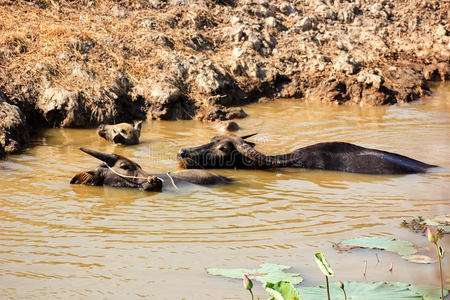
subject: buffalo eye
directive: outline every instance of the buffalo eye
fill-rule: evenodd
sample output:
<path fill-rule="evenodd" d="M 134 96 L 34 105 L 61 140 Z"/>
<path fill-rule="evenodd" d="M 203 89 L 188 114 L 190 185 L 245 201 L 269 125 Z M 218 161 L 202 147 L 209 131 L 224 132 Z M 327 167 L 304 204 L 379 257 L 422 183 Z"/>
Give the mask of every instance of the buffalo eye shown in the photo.
<path fill-rule="evenodd" d="M 223 144 L 219 146 L 218 149 L 219 150 L 222 152 L 227 153 L 231 151 L 231 148 L 229 144 Z"/>
<path fill-rule="evenodd" d="M 121 163 L 120 166 L 121 169 L 128 170 L 130 169 L 130 166 L 129 165 L 125 163 Z"/>

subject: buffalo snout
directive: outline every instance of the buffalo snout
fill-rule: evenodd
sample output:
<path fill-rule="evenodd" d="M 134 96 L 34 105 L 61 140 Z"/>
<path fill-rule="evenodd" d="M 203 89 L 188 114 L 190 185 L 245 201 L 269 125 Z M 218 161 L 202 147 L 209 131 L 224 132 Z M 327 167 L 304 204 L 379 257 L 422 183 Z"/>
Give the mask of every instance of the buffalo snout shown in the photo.
<path fill-rule="evenodd" d="M 148 191 L 153 191 L 158 192 L 162 190 L 163 183 L 161 179 L 155 176 L 149 176 L 146 182 L 145 182 L 141 185 L 143 190 Z"/>

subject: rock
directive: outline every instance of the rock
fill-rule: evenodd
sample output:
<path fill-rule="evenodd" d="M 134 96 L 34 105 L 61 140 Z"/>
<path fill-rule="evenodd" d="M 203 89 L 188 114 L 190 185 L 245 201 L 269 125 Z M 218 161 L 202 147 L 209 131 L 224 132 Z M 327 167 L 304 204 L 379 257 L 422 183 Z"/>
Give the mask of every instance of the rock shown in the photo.
<path fill-rule="evenodd" d="M 313 23 L 311 19 L 307 17 L 306 17 L 301 20 L 301 21 L 297 23 L 297 26 L 303 31 L 307 31 L 312 29 L 313 27 Z"/>
<path fill-rule="evenodd" d="M 350 56 L 346 55 L 341 55 L 343 56 L 339 56 L 336 62 L 333 67 L 337 71 L 341 72 L 345 74 L 350 75 L 357 73 L 359 70 L 359 64 L 353 61 L 352 60 Z"/>
<path fill-rule="evenodd" d="M 279 8 L 282 13 L 288 16 L 290 15 L 294 12 L 294 8 L 292 7 L 290 3 L 286 2 L 283 2 L 280 6 L 280 8 Z"/>
<path fill-rule="evenodd" d="M 443 25 L 439 25 L 436 30 L 436 36 L 441 37 L 443 37 L 447 35 L 447 32 L 444 26 Z"/>
<path fill-rule="evenodd" d="M 315 9 L 315 13 L 319 14 L 317 15 L 325 19 L 328 19 L 335 20 L 337 16 L 337 14 L 332 8 L 325 4 L 319 6 Z"/>
<path fill-rule="evenodd" d="M 269 28 L 277 28 L 278 22 L 277 24 L 277 20 L 273 17 L 267 17 L 269 18 L 265 19 L 265 25 Z"/>
<path fill-rule="evenodd" d="M 372 86 L 376 89 L 378 90 L 384 82 L 384 78 L 382 76 L 378 75 L 378 71 L 372 71 L 364 70 L 359 73 L 357 80 L 359 83 L 363 83 L 367 86 Z"/>
<path fill-rule="evenodd" d="M 160 9 L 165 7 L 167 3 L 167 1 L 163 0 L 148 0 L 149 3 L 153 9 Z"/>
<path fill-rule="evenodd" d="M 42 96 L 38 101 L 36 105 L 40 110 L 45 120 L 53 127 L 65 127 L 70 126 L 71 120 L 75 119 L 75 115 L 78 108 L 79 93 L 69 91 L 63 88 L 57 87 L 59 88 L 49 88 L 45 90 Z M 79 121 L 83 122 L 84 118 Z"/>
<path fill-rule="evenodd" d="M 344 23 L 352 23 L 355 18 L 357 9 L 358 9 L 357 5 L 353 3 L 346 3 L 345 6 L 338 11 L 338 17 L 337 15 L 338 20 Z"/>
<path fill-rule="evenodd" d="M 166 80 L 158 82 L 153 82 L 149 80 L 142 82 L 133 88 L 133 95 L 135 99 L 141 97 L 145 99 L 147 114 L 147 118 L 151 119 L 166 120 L 188 119 L 192 119 L 195 114 L 196 108 L 192 100 L 190 100 L 187 96 L 183 94 L 181 90 Z"/>
<path fill-rule="evenodd" d="M 25 116 L 18 107 L 7 102 L 9 100 L 4 93 L 0 90 L 0 160 L 7 154 L 16 153 L 24 148 L 30 140 L 30 129 L 26 120 Z"/>

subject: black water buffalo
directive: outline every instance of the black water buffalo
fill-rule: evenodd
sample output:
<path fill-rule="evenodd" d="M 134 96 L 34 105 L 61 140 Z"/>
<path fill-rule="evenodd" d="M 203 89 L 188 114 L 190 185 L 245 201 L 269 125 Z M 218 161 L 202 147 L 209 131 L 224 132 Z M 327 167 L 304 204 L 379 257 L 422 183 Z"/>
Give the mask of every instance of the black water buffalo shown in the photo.
<path fill-rule="evenodd" d="M 208 185 L 223 184 L 231 182 L 228 178 L 214 174 L 205 170 L 185 170 L 163 174 L 149 174 L 143 170 L 138 164 L 129 159 L 117 154 L 107 154 L 84 148 L 79 148 L 84 152 L 104 162 L 105 163 L 92 170 L 76 174 L 69 183 L 74 184 L 83 184 L 95 186 L 107 186 L 118 187 L 135 188 L 148 191 L 160 191 L 165 187 L 172 187 L 177 188 L 187 183 L 202 185 Z"/>
<path fill-rule="evenodd" d="M 370 174 L 397 174 L 420 173 L 426 172 L 429 168 L 436 167 L 401 155 L 379 150 L 366 148 L 345 142 L 332 142 L 320 143 L 301 148 L 289 153 L 281 155 L 265 155 L 254 149 L 255 144 L 244 140 L 255 134 L 241 137 L 231 134 L 219 136 L 213 137 L 209 143 L 201 146 L 191 148 L 181 149 L 177 156 L 180 166 L 187 168 L 232 168 L 261 169 L 285 167 L 341 171 L 346 172 Z"/>
<path fill-rule="evenodd" d="M 109 141 L 113 142 L 117 144 L 130 145 L 134 145 L 139 143 L 139 139 L 142 125 L 141 121 L 134 124 L 125 123 L 121 123 L 112 125 L 107 125 L 101 124 L 98 128 L 97 132 L 99 136 Z"/>

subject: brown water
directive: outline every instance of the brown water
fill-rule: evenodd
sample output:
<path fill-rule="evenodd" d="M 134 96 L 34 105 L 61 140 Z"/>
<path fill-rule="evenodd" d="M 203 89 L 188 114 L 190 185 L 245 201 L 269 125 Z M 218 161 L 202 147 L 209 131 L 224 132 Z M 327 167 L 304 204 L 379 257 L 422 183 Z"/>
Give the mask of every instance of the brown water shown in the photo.
<path fill-rule="evenodd" d="M 146 170 L 154 173 L 178 169 L 174 157 L 180 148 L 204 143 L 219 133 L 213 126 L 194 121 L 150 121 L 144 124 L 140 145 L 126 147 L 113 145 L 97 137 L 95 130 L 53 129 L 43 131 L 25 153 L 8 157 L 8 161 L 0 162 L 0 298 L 151 299 L 244 299 L 249 297 L 240 281 L 207 275 L 205 267 L 257 267 L 263 261 L 290 265 L 305 278 L 304 285 L 322 283 L 322 276 L 313 259 L 313 253 L 323 251 L 337 274 L 336 280 L 385 280 L 438 285 L 437 265 L 419 265 L 403 261 L 398 255 L 368 250 L 354 250 L 350 253 L 338 253 L 329 243 L 359 236 L 386 236 L 409 240 L 420 246 L 428 247 L 427 238 L 399 227 L 401 220 L 421 215 L 427 217 L 450 212 L 450 85 L 439 84 L 434 87 L 435 96 L 408 105 L 370 108 L 328 106 L 308 104 L 298 101 L 278 101 L 274 103 L 249 105 L 246 110 L 251 116 L 239 122 L 242 128 L 240 134 L 259 133 L 253 140 L 257 142 L 259 150 L 266 153 L 283 153 L 310 144 L 327 141 L 344 141 L 398 153 L 443 167 L 426 174 L 399 176 L 372 176 L 334 172 L 291 169 L 266 171 L 220 170 L 216 172 L 238 180 L 235 184 L 211 188 L 199 187 L 156 193 L 98 187 L 74 186 L 69 184 L 70 179 L 77 171 L 93 169 L 99 162 L 78 150 L 81 145 L 104 152 L 117 152 L 137 161 Z M 258 297 L 265 299 L 265 292 L 256 284 L 255 292 Z M 448 281 L 450 261 L 447 254 L 444 267 Z M 442 243 L 450 253 L 448 236 Z M 367 260 L 366 278 L 362 275 Z M 387 270 L 393 263 L 392 274 Z"/>

